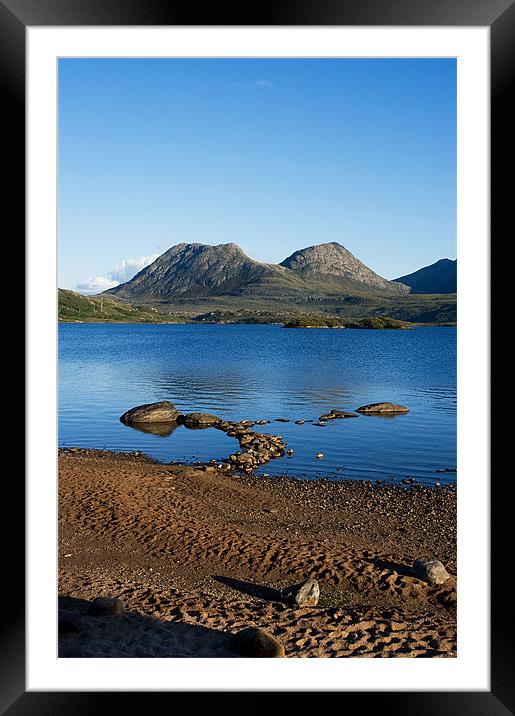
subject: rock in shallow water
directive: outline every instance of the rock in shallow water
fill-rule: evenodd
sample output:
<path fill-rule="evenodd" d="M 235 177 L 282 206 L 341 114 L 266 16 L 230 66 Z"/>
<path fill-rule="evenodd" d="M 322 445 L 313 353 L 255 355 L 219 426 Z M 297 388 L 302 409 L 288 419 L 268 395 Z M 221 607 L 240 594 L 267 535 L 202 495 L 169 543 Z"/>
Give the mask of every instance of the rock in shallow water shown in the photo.
<path fill-rule="evenodd" d="M 137 406 L 127 411 L 120 417 L 120 421 L 127 424 L 138 423 L 175 423 L 180 413 L 170 401 L 161 401 L 159 402 Z"/>
<path fill-rule="evenodd" d="M 262 629 L 255 627 L 247 627 L 231 637 L 228 646 L 234 652 L 244 657 L 265 658 L 279 658 L 284 657 L 285 653 L 284 647 L 279 641 Z"/>
<path fill-rule="evenodd" d="M 357 412 L 366 413 L 404 413 L 409 412 L 409 409 L 405 406 L 398 405 L 390 402 L 379 402 L 377 403 L 367 404 L 356 409 Z"/>
<path fill-rule="evenodd" d="M 432 585 L 440 585 L 446 582 L 450 577 L 450 576 L 443 564 L 438 560 L 434 558 L 427 558 L 423 557 L 416 560 L 413 564 L 413 570 L 418 578 Z"/>
<path fill-rule="evenodd" d="M 202 425 L 206 426 L 219 424 L 221 422 L 221 418 L 212 414 L 195 412 L 181 415 L 179 419 L 179 422 L 187 426 L 190 425 Z"/>

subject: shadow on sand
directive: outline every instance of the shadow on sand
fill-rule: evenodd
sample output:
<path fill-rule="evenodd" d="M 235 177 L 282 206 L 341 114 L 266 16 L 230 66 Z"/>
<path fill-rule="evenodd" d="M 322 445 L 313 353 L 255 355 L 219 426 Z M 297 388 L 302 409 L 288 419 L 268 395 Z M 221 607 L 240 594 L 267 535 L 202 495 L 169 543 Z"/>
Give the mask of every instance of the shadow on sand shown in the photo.
<path fill-rule="evenodd" d="M 402 564 L 377 558 L 366 560 L 379 569 L 383 570 L 386 569 L 396 573 L 403 576 L 407 576 L 412 577 L 416 576 L 412 568 Z"/>
<path fill-rule="evenodd" d="M 215 575 L 213 579 L 237 591 L 256 598 L 266 601 L 284 602 L 284 601 L 279 590 L 266 586 L 240 580 L 224 576 Z"/>
<path fill-rule="evenodd" d="M 94 616 L 88 613 L 91 603 L 87 600 L 68 597 L 58 597 L 59 623 L 58 656 L 62 658 L 176 658 L 192 657 L 239 658 L 228 647 L 230 634 L 202 626 L 182 622 L 164 621 L 135 612 L 127 611 L 120 615 Z"/>

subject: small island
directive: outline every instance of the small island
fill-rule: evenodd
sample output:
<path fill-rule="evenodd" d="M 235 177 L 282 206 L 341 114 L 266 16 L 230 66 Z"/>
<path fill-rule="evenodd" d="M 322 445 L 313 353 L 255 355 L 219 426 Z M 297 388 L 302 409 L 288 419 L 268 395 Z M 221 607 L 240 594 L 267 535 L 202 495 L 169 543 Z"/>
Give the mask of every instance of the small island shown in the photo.
<path fill-rule="evenodd" d="M 413 328 L 413 324 L 409 322 L 400 320 L 385 316 L 372 316 L 349 322 L 344 324 L 344 328 L 367 329 L 397 329 L 404 330 Z"/>
<path fill-rule="evenodd" d="M 380 316 L 368 317 L 347 322 L 343 322 L 338 318 L 319 316 L 302 316 L 284 324 L 284 328 L 339 328 L 362 329 L 410 329 L 414 326 L 411 323 L 388 317 Z"/>
<path fill-rule="evenodd" d="M 333 318 L 329 316 L 301 316 L 285 323 L 283 328 L 344 328 L 345 326 L 343 322 L 336 318 Z"/>

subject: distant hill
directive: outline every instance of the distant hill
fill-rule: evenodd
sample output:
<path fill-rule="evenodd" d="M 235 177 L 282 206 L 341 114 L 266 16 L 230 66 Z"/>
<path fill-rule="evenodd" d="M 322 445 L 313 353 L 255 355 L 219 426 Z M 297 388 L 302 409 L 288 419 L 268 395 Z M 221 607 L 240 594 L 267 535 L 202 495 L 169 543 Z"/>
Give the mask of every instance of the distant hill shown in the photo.
<path fill-rule="evenodd" d="M 315 279 L 329 281 L 333 286 L 338 286 L 342 289 L 348 288 L 351 292 L 353 288 L 367 289 L 376 292 L 382 292 L 392 295 L 400 295 L 410 293 L 404 285 L 400 285 L 383 278 L 365 265 L 344 247 L 335 242 L 309 247 L 295 252 L 279 264 L 306 279 Z"/>
<path fill-rule="evenodd" d="M 124 303 L 105 296 L 84 296 L 73 291 L 65 289 L 58 289 L 58 319 L 62 322 L 109 322 L 132 323 L 167 323 L 177 322 L 177 319 L 166 315 L 154 308 L 144 307 L 136 307 L 128 303 Z"/>
<path fill-rule="evenodd" d="M 413 293 L 424 294 L 445 294 L 456 293 L 457 289 L 457 260 L 441 259 L 433 264 L 420 269 L 408 275 L 395 279 L 395 281 L 406 285 L 410 287 Z"/>
<path fill-rule="evenodd" d="M 238 245 L 231 243 L 214 246 L 195 243 L 191 244 L 182 243 L 172 247 L 128 281 L 104 292 L 125 299 L 163 300 L 192 299 L 228 296 L 281 297 L 304 298 L 334 294 L 360 295 L 367 293 L 395 296 L 409 293 L 409 288 L 384 279 L 367 267 L 342 246 L 336 243 L 329 243 L 311 247 L 297 251 L 278 265 L 259 262 L 247 256 Z"/>

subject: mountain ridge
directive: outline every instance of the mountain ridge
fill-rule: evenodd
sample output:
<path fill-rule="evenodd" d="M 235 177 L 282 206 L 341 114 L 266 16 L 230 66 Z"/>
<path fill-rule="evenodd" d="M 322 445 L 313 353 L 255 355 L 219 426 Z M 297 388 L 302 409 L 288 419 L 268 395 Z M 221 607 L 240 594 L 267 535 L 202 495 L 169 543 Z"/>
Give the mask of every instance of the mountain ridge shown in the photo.
<path fill-rule="evenodd" d="M 406 295 L 411 290 L 404 285 L 385 279 L 366 266 L 343 246 L 334 242 L 307 247 L 295 252 L 279 264 L 259 262 L 247 256 L 239 246 L 233 243 L 214 245 L 195 243 L 181 243 L 171 247 L 148 266 L 144 268 L 131 279 L 104 292 L 125 299 L 169 299 L 254 295 L 301 295 L 345 293 L 358 295 L 362 292 L 390 295 Z"/>

